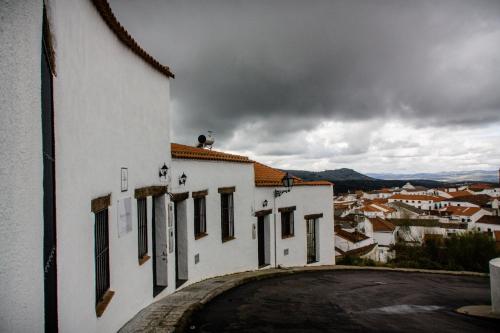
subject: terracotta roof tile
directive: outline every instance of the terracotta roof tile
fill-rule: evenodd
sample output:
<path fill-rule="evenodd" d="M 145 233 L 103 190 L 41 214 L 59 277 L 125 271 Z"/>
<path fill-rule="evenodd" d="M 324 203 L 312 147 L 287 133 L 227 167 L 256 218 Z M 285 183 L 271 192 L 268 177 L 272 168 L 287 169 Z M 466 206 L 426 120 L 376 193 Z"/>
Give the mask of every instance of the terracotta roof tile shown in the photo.
<path fill-rule="evenodd" d="M 110 29 L 114 32 L 117 38 L 133 52 L 158 71 L 168 77 L 175 78 L 174 74 L 170 71 L 169 67 L 161 64 L 144 50 L 139 45 L 135 40 L 121 24 L 117 19 L 112 10 L 107 0 L 91 0 L 101 16 Z"/>
<path fill-rule="evenodd" d="M 171 152 L 172 158 L 185 159 L 207 160 L 218 161 L 234 162 L 241 163 L 254 163 L 248 157 L 244 156 L 225 153 L 217 151 L 194 147 L 175 143 L 171 143 Z"/>
<path fill-rule="evenodd" d="M 448 196 L 449 195 L 453 198 L 466 197 L 471 195 L 471 192 L 464 190 L 465 191 L 461 191 L 447 192 Z"/>
<path fill-rule="evenodd" d="M 449 212 L 453 215 L 464 216 L 471 216 L 480 211 L 482 209 L 479 207 L 471 207 L 453 206 L 449 206 L 442 210 L 443 211 Z"/>
<path fill-rule="evenodd" d="M 478 223 L 489 224 L 500 225 L 500 216 L 497 216 L 485 215 L 475 222 Z"/>
<path fill-rule="evenodd" d="M 341 227 L 337 225 L 334 229 L 335 229 L 335 234 L 340 237 L 349 241 L 350 242 L 355 243 L 360 242 L 364 240 L 369 239 L 369 237 L 362 233 L 356 230 L 352 232 L 347 231 L 342 229 Z"/>
<path fill-rule="evenodd" d="M 285 175 L 285 172 L 265 165 L 258 162 L 254 162 L 255 182 L 256 186 L 264 187 L 267 186 L 277 187 L 282 186 L 282 180 Z M 333 184 L 327 181 L 305 181 L 300 178 L 293 176 L 294 182 L 293 186 L 332 186 Z"/>
<path fill-rule="evenodd" d="M 396 194 L 388 198 L 391 199 L 406 200 L 410 200 L 431 201 L 436 202 L 445 200 L 446 199 L 438 196 L 422 195 L 410 195 L 400 194 Z"/>
<path fill-rule="evenodd" d="M 392 223 L 388 221 L 384 220 L 380 218 L 369 218 L 369 219 L 372 224 L 374 233 L 375 232 L 391 232 L 395 230 L 395 225 Z"/>

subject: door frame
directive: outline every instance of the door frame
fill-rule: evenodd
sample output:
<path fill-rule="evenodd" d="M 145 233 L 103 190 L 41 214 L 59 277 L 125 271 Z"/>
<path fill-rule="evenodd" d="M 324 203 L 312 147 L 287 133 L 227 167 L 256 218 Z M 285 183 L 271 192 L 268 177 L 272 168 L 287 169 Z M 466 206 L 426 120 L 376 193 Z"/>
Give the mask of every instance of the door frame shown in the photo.
<path fill-rule="evenodd" d="M 316 231 L 317 225 L 317 219 L 313 218 L 311 219 L 306 219 L 306 247 L 307 251 L 306 255 L 307 259 L 307 264 L 318 262 L 317 249 L 317 229 Z"/>
<path fill-rule="evenodd" d="M 58 332 L 58 309 L 57 256 L 56 191 L 56 174 L 54 122 L 53 83 L 53 73 L 49 30 L 49 26 L 45 6 L 43 7 L 43 27 L 41 53 L 41 110 L 42 144 L 43 182 L 43 261 L 44 287 L 44 327 L 46 332 Z"/>

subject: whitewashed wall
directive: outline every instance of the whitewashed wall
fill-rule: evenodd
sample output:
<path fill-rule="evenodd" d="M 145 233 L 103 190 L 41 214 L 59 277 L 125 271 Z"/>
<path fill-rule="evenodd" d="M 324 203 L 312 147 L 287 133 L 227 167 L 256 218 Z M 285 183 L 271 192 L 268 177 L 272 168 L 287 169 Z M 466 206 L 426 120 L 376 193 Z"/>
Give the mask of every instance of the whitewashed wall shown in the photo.
<path fill-rule="evenodd" d="M 176 193 L 190 192 L 189 198 L 185 200 L 186 208 L 188 268 L 188 281 L 183 287 L 206 278 L 241 271 L 258 269 L 257 239 L 252 239 L 252 224 L 256 222 L 256 218 L 252 216 L 254 180 L 253 164 L 228 162 L 173 159 L 172 183 L 171 192 Z M 235 239 L 223 243 L 221 239 L 221 203 L 218 188 L 235 186 L 237 190 L 233 193 L 234 205 L 234 227 Z M 195 241 L 194 228 L 194 203 L 191 192 L 209 190 L 206 199 L 206 217 L 207 235 Z M 186 185 L 179 185 L 178 179 L 184 173 L 187 177 Z M 199 254 L 199 262 L 195 264 L 194 256 Z"/>
<path fill-rule="evenodd" d="M 345 252 L 363 247 L 374 243 L 374 242 L 373 238 L 368 238 L 364 240 L 354 243 L 337 235 L 335 235 L 335 246 Z"/>
<path fill-rule="evenodd" d="M 44 326 L 43 298 L 43 213 L 42 180 L 43 176 L 41 118 L 41 50 L 42 28 L 42 1 L 21 1 L 13 0 L 0 2 L 0 118 L 0 182 L 1 186 L 0 199 L 0 332 L 42 332 Z"/>
<path fill-rule="evenodd" d="M 374 242 L 378 243 L 379 245 L 383 245 L 387 246 L 391 245 L 395 243 L 395 231 L 391 232 L 374 232 L 373 235 Z"/>
<path fill-rule="evenodd" d="M 50 5 L 51 28 L 54 35 L 57 76 L 54 80 L 55 137 L 58 246 L 59 324 L 61 332 L 115 332 L 140 309 L 152 301 L 152 260 L 139 267 L 137 256 L 137 233 L 136 200 L 132 201 L 133 231 L 118 239 L 117 232 L 116 201 L 122 198 L 134 196 L 134 188 L 158 184 L 158 167 L 164 163 L 170 165 L 169 114 L 169 81 L 121 43 L 105 23 L 90 1 L 68 0 L 51 0 Z M 96 318 L 95 310 L 94 271 L 94 215 L 90 210 L 91 199 L 104 195 L 112 192 L 109 221 L 111 289 L 116 293 L 101 318 Z M 128 167 L 128 192 L 120 192 L 120 167 Z M 151 212 L 149 212 L 149 248 L 151 254 Z M 147 206 L 151 211 L 151 199 Z"/>
<path fill-rule="evenodd" d="M 335 263 L 334 239 L 333 192 L 331 186 L 296 186 L 288 193 L 284 193 L 274 201 L 273 192 L 275 188 L 271 187 L 257 187 L 255 190 L 255 205 L 254 210 L 257 211 L 264 209 L 274 209 L 274 204 L 276 213 L 270 216 L 271 222 L 271 242 L 274 242 L 274 218 L 276 218 L 276 255 L 277 265 L 286 266 L 304 266 L 307 262 L 306 222 L 303 216 L 309 214 L 323 213 L 323 218 L 319 218 L 319 231 L 318 235 L 319 251 L 319 261 L 311 265 L 326 265 Z M 281 215 L 277 210 L 281 207 L 297 206 L 294 212 L 294 236 L 286 239 L 281 239 Z M 271 246 L 271 262 L 274 266 L 274 246 Z M 267 207 L 261 206 L 265 199 L 268 203 Z M 288 249 L 288 255 L 284 255 L 285 249 Z"/>

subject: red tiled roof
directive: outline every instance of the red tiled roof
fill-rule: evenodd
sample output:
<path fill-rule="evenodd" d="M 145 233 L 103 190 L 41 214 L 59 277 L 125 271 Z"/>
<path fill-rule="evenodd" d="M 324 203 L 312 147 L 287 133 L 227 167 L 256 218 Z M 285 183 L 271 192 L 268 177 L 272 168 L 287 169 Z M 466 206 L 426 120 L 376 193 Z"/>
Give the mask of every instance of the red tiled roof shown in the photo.
<path fill-rule="evenodd" d="M 377 245 L 377 243 L 373 243 L 362 247 L 344 252 L 345 253 L 341 255 L 343 256 L 356 256 L 356 257 L 365 255 L 371 252 Z"/>
<path fill-rule="evenodd" d="M 495 216 L 485 215 L 475 222 L 478 223 L 489 224 L 500 225 L 500 216 Z"/>
<path fill-rule="evenodd" d="M 478 194 L 474 195 L 470 194 L 472 195 L 463 196 L 458 198 L 451 199 L 448 201 L 459 202 L 467 202 L 478 205 L 479 206 L 487 206 L 489 202 L 490 202 L 494 199 L 493 198 L 486 194 Z"/>
<path fill-rule="evenodd" d="M 469 189 L 474 190 L 481 190 L 486 189 L 490 189 L 493 187 L 489 184 L 483 183 L 476 183 L 478 184 L 473 184 L 469 186 Z"/>
<path fill-rule="evenodd" d="M 391 232 L 395 230 L 395 226 L 394 224 L 390 222 L 377 217 L 378 218 L 369 218 L 369 219 L 372 224 L 374 233 L 375 232 Z"/>
<path fill-rule="evenodd" d="M 436 202 L 445 200 L 446 199 L 438 196 L 422 195 L 412 195 L 400 194 L 396 194 L 388 198 L 390 199 L 405 200 L 414 200 L 427 201 L 431 201 Z"/>
<path fill-rule="evenodd" d="M 362 233 L 357 231 L 349 232 L 345 230 L 344 230 L 339 226 L 335 226 L 335 234 L 340 237 L 345 239 L 353 243 L 356 243 L 364 240 L 369 239 L 369 237 Z"/>
<path fill-rule="evenodd" d="M 471 207 L 453 206 L 449 206 L 442 210 L 443 211 L 449 212 L 453 215 L 464 216 L 471 216 L 480 211 L 482 209 L 479 207 Z"/>
<path fill-rule="evenodd" d="M 175 143 L 171 143 L 171 152 L 172 158 L 185 159 L 209 160 L 216 161 L 221 161 L 243 163 L 254 163 L 248 157 L 239 155 L 235 155 L 207 149 L 194 147 Z"/>
<path fill-rule="evenodd" d="M 256 186 L 264 187 L 268 186 L 277 187 L 282 186 L 282 180 L 285 175 L 285 172 L 265 165 L 258 162 L 254 162 L 255 182 Z M 334 185 L 330 182 L 326 181 L 305 181 L 297 177 L 293 176 L 294 182 L 293 186 L 329 186 Z"/>
<path fill-rule="evenodd" d="M 461 191 L 447 192 L 448 196 L 449 195 L 453 198 L 466 197 L 471 195 L 471 192 L 464 190 L 465 191 Z"/>
<path fill-rule="evenodd" d="M 115 34 L 118 39 L 133 52 L 140 57 L 147 63 L 155 69 L 166 76 L 171 78 L 175 77 L 168 67 L 161 64 L 144 50 L 139 45 L 135 40 L 121 24 L 117 19 L 112 10 L 107 0 L 92 0 L 92 2 L 103 19 L 108 26 Z"/>

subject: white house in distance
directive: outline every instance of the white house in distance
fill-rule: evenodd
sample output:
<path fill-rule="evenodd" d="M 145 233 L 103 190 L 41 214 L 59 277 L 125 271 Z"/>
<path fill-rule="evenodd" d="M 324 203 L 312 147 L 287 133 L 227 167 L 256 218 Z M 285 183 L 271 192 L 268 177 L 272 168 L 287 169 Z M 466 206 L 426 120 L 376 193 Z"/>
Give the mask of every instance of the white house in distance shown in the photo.
<path fill-rule="evenodd" d="M 396 194 L 391 197 L 387 198 L 389 203 L 398 202 L 404 203 L 420 209 L 425 210 L 436 209 L 439 204 L 445 198 L 438 197 L 436 196 L 424 195 Z"/>

